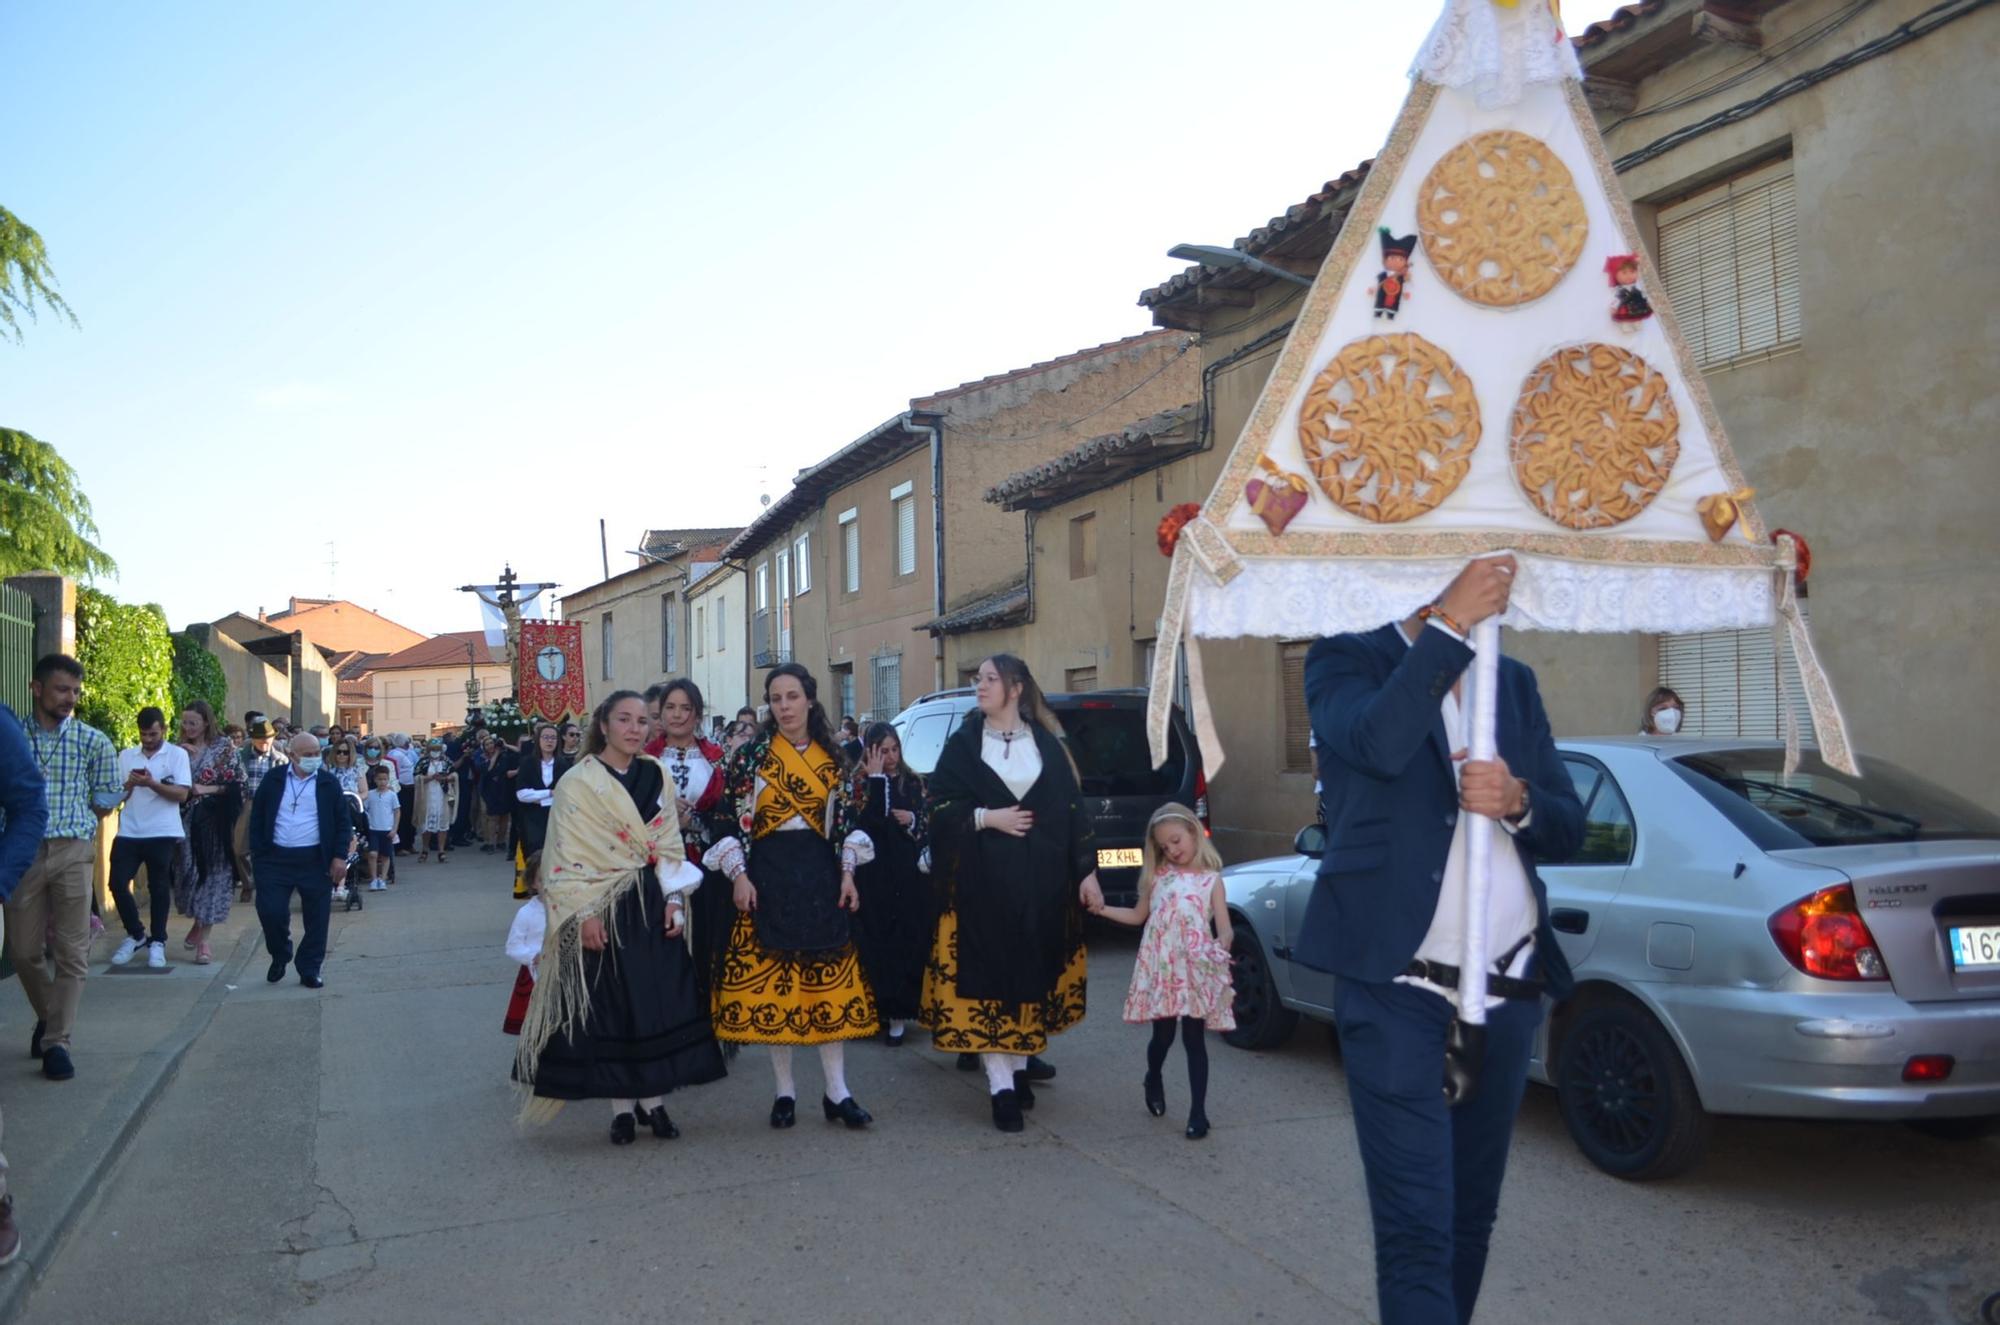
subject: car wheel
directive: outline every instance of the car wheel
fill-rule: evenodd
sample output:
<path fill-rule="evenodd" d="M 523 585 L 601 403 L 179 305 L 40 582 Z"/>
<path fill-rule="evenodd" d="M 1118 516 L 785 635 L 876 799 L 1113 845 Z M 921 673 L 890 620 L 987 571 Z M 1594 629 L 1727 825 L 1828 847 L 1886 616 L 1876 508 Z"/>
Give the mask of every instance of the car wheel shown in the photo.
<path fill-rule="evenodd" d="M 1640 1007 L 1621 1001 L 1607 1001 L 1585 1008 L 1573 1017 L 1562 1038 L 1556 1081 L 1560 1111 L 1573 1140 L 1592 1163 L 1613 1176 L 1636 1181 L 1661 1179 L 1684 1172 L 1698 1161 L 1707 1144 L 1711 1124 L 1678 1051 L 1654 1018 Z"/>
<path fill-rule="evenodd" d="M 1969 1141 L 1982 1139 L 2000 1131 L 2000 1116 L 1984 1116 L 1907 1120 L 1906 1126 L 1926 1136 L 1945 1141 Z"/>
<path fill-rule="evenodd" d="M 1224 1040 L 1235 1047 L 1253 1050 L 1266 1050 L 1282 1044 L 1296 1026 L 1299 1014 L 1282 1006 L 1269 964 L 1258 940 L 1245 924 L 1235 924 L 1231 953 L 1234 993 L 1233 1010 L 1237 1027 L 1223 1033 Z"/>

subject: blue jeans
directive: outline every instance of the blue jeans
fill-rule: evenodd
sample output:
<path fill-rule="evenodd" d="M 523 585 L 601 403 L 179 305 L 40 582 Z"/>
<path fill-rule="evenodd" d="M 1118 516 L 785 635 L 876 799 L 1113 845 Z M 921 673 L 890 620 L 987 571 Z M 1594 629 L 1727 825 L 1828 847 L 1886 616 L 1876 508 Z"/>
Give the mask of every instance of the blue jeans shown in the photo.
<path fill-rule="evenodd" d="M 1383 1325 L 1463 1325 L 1470 1320 L 1482 1280 L 1515 1118 L 1525 1086 L 1528 1058 L 1542 1011 L 1539 1001 L 1510 1000 L 1488 1012 L 1485 1066 L 1474 1097 L 1454 1109 L 1446 1106 L 1442 1092 L 1445 1040 L 1456 1011 L 1445 999 L 1430 991 L 1395 983 L 1366 983 L 1337 978 L 1333 1002 L 1370 1203 L 1375 1243 L 1379 1307 Z"/>
<path fill-rule="evenodd" d="M 290 933 L 291 894 L 299 893 L 303 922 L 303 935 L 296 949 L 295 967 L 302 978 L 318 976 L 324 959 L 331 912 L 332 884 L 317 847 L 277 848 L 259 854 L 255 862 L 255 904 L 270 956 L 276 961 L 294 961 L 294 951 Z"/>

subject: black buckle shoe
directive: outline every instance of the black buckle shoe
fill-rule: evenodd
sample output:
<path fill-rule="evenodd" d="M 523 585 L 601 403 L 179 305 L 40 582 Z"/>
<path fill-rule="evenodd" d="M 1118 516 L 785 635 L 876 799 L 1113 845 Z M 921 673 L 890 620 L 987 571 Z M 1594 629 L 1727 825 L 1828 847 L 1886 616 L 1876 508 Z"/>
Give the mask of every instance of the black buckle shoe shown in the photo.
<path fill-rule="evenodd" d="M 1032 1110 L 1035 1106 L 1035 1095 L 1027 1073 L 1025 1070 L 1013 1072 L 1014 1090 L 1019 1106 L 1023 1110 Z"/>
<path fill-rule="evenodd" d="M 1026 1073 L 1029 1080 L 1039 1082 L 1053 1080 L 1057 1074 L 1057 1068 L 1036 1055 L 1030 1055 L 1027 1062 Z"/>
<path fill-rule="evenodd" d="M 678 1139 L 681 1133 L 668 1114 L 666 1109 L 662 1105 L 656 1107 L 646 1114 L 646 1120 L 656 1138 L 666 1140 Z"/>
<path fill-rule="evenodd" d="M 1025 1120 L 1015 1091 L 1009 1089 L 995 1093 L 991 1098 L 994 1127 L 1004 1133 L 1022 1133 L 1025 1128 Z"/>
<path fill-rule="evenodd" d="M 1203 1113 L 1196 1113 L 1191 1115 L 1185 1130 L 1185 1137 L 1190 1140 L 1199 1140 L 1204 1138 L 1209 1134 L 1210 1124 Z"/>
<path fill-rule="evenodd" d="M 785 1129 L 795 1125 L 795 1099 L 790 1096 L 779 1096 L 774 1101 L 770 1114 L 770 1126 L 775 1129 Z"/>
<path fill-rule="evenodd" d="M 614 1116 L 609 1133 L 611 1143 L 615 1146 L 631 1145 L 636 1140 L 636 1120 L 632 1113 L 619 1113 Z"/>
<path fill-rule="evenodd" d="M 861 1130 L 873 1122 L 872 1116 L 850 1095 L 838 1104 L 823 1096 L 823 1109 L 826 1120 L 830 1122 L 841 1121 L 849 1130 Z"/>
<path fill-rule="evenodd" d="M 305 988 L 316 990 L 323 988 L 325 983 L 322 977 L 315 975 L 310 976 L 301 975 L 298 982 Z"/>
<path fill-rule="evenodd" d="M 1154 1117 L 1162 1117 L 1167 1112 L 1162 1079 L 1158 1074 L 1148 1073 L 1143 1080 L 1146 1110 Z"/>

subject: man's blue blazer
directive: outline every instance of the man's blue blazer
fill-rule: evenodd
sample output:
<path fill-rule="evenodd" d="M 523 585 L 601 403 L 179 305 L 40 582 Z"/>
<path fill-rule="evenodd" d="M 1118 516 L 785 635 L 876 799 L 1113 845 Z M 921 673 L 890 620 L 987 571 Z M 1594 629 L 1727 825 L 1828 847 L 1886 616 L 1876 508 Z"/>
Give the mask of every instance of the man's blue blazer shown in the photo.
<path fill-rule="evenodd" d="M 1443 698 L 1474 658 L 1469 646 L 1444 630 L 1426 626 L 1409 645 L 1394 623 L 1371 632 L 1322 638 L 1309 650 L 1303 680 L 1319 764 L 1328 843 L 1293 952 L 1293 960 L 1342 977 L 1379 984 L 1402 974 L 1417 952 L 1434 916 L 1460 805 L 1440 706 Z M 1529 783 L 1531 815 L 1518 834 L 1495 831 L 1495 850 L 1517 849 L 1534 892 L 1539 916 L 1536 941 L 1539 974 L 1558 998 L 1569 992 L 1572 975 L 1549 927 L 1546 889 L 1534 860 L 1566 860 L 1582 842 L 1583 810 L 1554 744 L 1533 671 L 1515 660 L 1502 658 L 1499 672 L 1498 753 L 1513 773 Z"/>

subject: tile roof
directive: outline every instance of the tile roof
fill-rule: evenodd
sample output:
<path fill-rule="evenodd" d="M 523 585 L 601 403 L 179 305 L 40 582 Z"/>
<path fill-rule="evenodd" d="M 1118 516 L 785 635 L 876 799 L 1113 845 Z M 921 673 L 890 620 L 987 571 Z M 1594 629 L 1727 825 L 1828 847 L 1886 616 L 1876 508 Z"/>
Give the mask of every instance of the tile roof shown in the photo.
<path fill-rule="evenodd" d="M 1630 27 L 1641 17 L 1649 16 L 1663 8 L 1666 0 L 1638 0 L 1638 2 L 1622 6 L 1604 19 L 1591 24 L 1573 37 L 1573 45 L 1581 51 L 1601 43 L 1614 33 Z"/>
<path fill-rule="evenodd" d="M 719 528 L 647 529 L 639 546 L 640 550 L 659 555 L 676 555 L 666 550 L 672 547 L 698 552 L 708 548 L 725 546 L 742 532 L 743 526 Z"/>
<path fill-rule="evenodd" d="M 1173 335 L 1170 329 L 1155 329 L 1121 338 L 1050 359 L 963 383 L 955 387 L 913 399 L 912 406 L 917 407 L 997 385 L 1086 359 Z"/>
<path fill-rule="evenodd" d="M 751 555 L 772 541 L 773 537 L 807 515 L 826 494 L 869 471 L 928 442 L 928 434 L 920 429 L 927 422 L 935 422 L 937 417 L 912 411 L 890 418 L 826 458 L 802 470 L 794 477 L 792 485 L 730 542 L 720 555 L 734 561 Z M 916 430 L 904 429 L 905 420 Z"/>
<path fill-rule="evenodd" d="M 1322 224 L 1329 230 L 1328 245 L 1374 162 L 1372 157 L 1322 185 L 1318 191 L 1233 243 L 1233 247 L 1252 256 L 1261 256 L 1284 241 Z M 1270 278 L 1237 269 L 1196 265 L 1139 295 L 1139 305 L 1154 308 L 1226 274 L 1239 277 L 1233 284 L 1257 283 Z"/>
<path fill-rule="evenodd" d="M 1097 436 L 1042 464 L 1012 475 L 985 491 L 984 499 L 1010 510 L 1047 506 L 1123 477 L 1157 460 L 1167 459 L 1192 449 L 1199 444 L 1198 405 L 1188 404 L 1147 417 L 1118 432 Z"/>
<path fill-rule="evenodd" d="M 918 628 L 935 636 L 969 633 L 1018 623 L 1026 619 L 1029 597 L 1026 576 L 1020 580 L 982 596 Z"/>
<path fill-rule="evenodd" d="M 467 645 L 473 645 L 478 663 L 505 667 L 505 651 L 486 646 L 484 632 L 476 630 L 441 634 L 382 659 L 372 670 L 383 671 L 444 666 L 465 666 L 468 660 Z"/>

